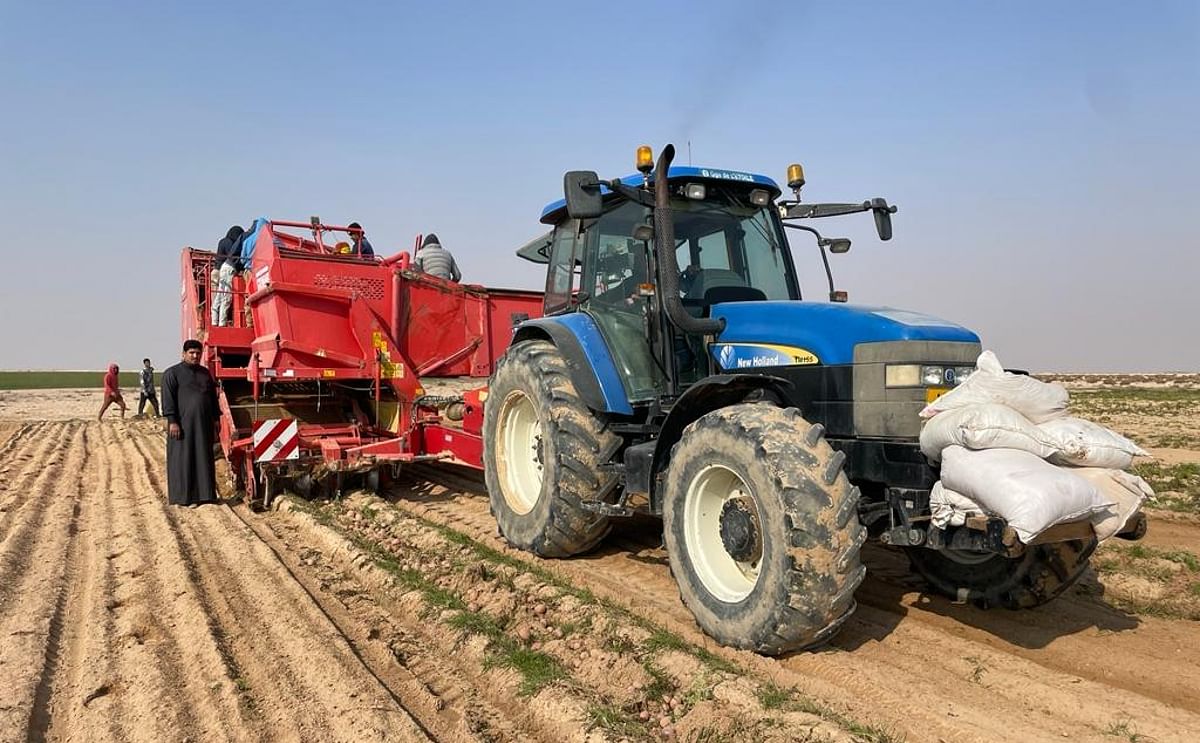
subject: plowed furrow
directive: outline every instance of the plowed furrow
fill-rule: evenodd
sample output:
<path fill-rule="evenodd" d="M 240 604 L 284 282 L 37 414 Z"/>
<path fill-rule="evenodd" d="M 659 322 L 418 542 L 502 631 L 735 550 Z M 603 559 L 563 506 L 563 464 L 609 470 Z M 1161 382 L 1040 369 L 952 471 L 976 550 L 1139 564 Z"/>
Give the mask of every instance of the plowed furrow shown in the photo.
<path fill-rule="evenodd" d="M 774 660 L 723 649 L 719 651 L 818 697 L 843 703 L 864 719 L 884 718 L 915 739 L 943 737 L 948 740 L 1043 739 L 1103 740 L 1109 725 L 1120 719 L 1136 719 L 1138 732 L 1163 740 L 1181 739 L 1181 732 L 1200 728 L 1200 716 L 1169 701 L 1130 692 L 1123 684 L 1109 684 L 1103 676 L 1084 677 L 1080 663 L 1061 668 L 1056 663 L 1040 664 L 1040 652 L 1014 653 L 1001 642 L 983 642 L 970 626 L 935 626 L 905 619 L 906 610 L 890 611 L 867 605 L 850 620 L 829 651 L 797 654 Z M 701 642 L 705 642 L 681 603 L 661 549 L 647 547 L 643 533 L 614 539 L 594 553 L 572 560 L 537 563 L 620 602 Z M 486 495 L 477 484 L 472 498 L 406 479 L 400 485 L 411 489 L 413 495 L 400 494 L 396 505 L 497 546 L 503 546 L 488 511 Z M 1055 603 L 1034 612 L 1021 612 L 1055 638 Z M 435 468 L 423 467 L 413 472 L 452 484 L 456 490 L 467 490 L 471 480 L 460 476 L 441 477 Z M 1079 641 L 1079 652 L 1093 657 L 1105 653 L 1103 637 Z M 1183 665 L 1195 660 L 1191 654 L 1176 660 Z M 922 689 L 919 700 L 913 698 L 913 689 Z M 959 609 L 940 602 L 949 613 Z"/>
<path fill-rule="evenodd" d="M 0 699 L 0 730 L 21 731 L 31 740 L 41 740 L 49 724 L 49 694 L 61 650 L 67 600 L 66 578 L 74 570 L 72 544 L 78 532 L 79 482 L 86 458 L 86 433 L 81 426 L 70 426 L 70 441 L 62 455 L 67 477 L 53 478 L 49 469 L 32 480 L 29 500 L 35 505 L 4 517 L 15 522 L 0 549 Z"/>
<path fill-rule="evenodd" d="M 36 436 L 38 431 L 45 427 L 46 422 L 42 421 L 19 424 L 11 431 L 0 446 L 0 476 L 8 476 L 12 465 L 9 455 L 24 440 Z"/>
<path fill-rule="evenodd" d="M 393 597 L 359 581 L 353 570 L 328 555 L 318 585 L 312 585 L 312 577 L 293 563 L 300 554 L 321 554 L 292 523 L 270 516 L 255 515 L 240 507 L 232 511 L 293 569 L 293 574 L 343 632 L 353 639 L 358 654 L 385 686 L 417 716 L 431 736 L 440 739 L 478 739 L 499 742 L 531 739 L 527 732 L 520 730 L 503 712 L 490 704 L 481 690 L 469 683 L 475 674 L 455 658 L 444 656 L 433 647 L 433 640 L 422 634 L 423 628 L 404 623 L 403 612 L 390 612 L 387 607 L 394 607 Z M 525 709 L 511 715 L 515 719 L 524 717 Z M 386 641 L 386 649 L 377 647 Z"/>
<path fill-rule="evenodd" d="M 994 731 L 997 736 L 1021 734 L 1023 726 L 1032 735 L 1049 730 L 1064 732 L 1092 729 L 1098 734 L 1119 715 L 1137 719 L 1142 734 L 1167 737 L 1189 729 L 1200 729 L 1200 717 L 1187 710 L 1056 669 L 920 622 L 897 622 L 891 613 L 862 605 L 855 617 L 856 627 L 838 641 L 847 643 L 849 650 L 832 657 L 852 667 L 856 673 L 881 680 L 901 677 L 916 688 L 936 689 L 940 687 L 953 689 L 955 695 L 947 701 L 958 707 L 976 710 L 1004 709 L 1004 716 L 996 716 Z M 803 669 L 802 655 L 788 661 Z M 1095 716 L 1100 712 L 1110 716 L 1098 721 Z"/>
<path fill-rule="evenodd" d="M 215 619 L 229 655 L 252 699 L 258 714 L 272 721 L 272 734 L 283 738 L 338 739 L 352 729 L 367 738 L 416 740 L 427 738 L 410 715 L 365 668 L 346 638 L 287 572 L 270 549 L 225 506 L 210 506 L 197 509 L 167 509 L 166 516 L 199 585 L 200 598 Z M 135 442 L 149 472 L 157 471 L 157 456 L 148 452 L 144 438 Z M 160 476 L 154 479 L 159 502 L 165 502 Z"/>
<path fill-rule="evenodd" d="M 1150 617 L 1139 617 L 1084 596 L 1065 595 L 1045 607 L 1030 611 L 984 610 L 969 606 L 956 606 L 939 597 L 923 595 L 921 581 L 908 573 L 906 559 L 894 550 L 870 546 L 864 552 L 870 576 L 858 593 L 859 604 L 894 615 L 881 623 L 892 625 L 917 623 L 1035 663 L 1039 666 L 1117 689 L 1200 715 L 1200 696 L 1191 685 L 1163 684 L 1163 677 L 1185 679 L 1196 673 L 1196 657 L 1183 651 L 1200 641 L 1200 628 L 1193 622 L 1172 622 Z M 840 647 L 853 647 L 853 624 L 834 641 Z M 1113 667 L 1112 657 L 1139 658 L 1140 663 Z"/>
<path fill-rule="evenodd" d="M 0 551 L 4 550 L 4 543 L 12 529 L 22 521 L 21 509 L 48 482 L 52 482 L 61 470 L 66 446 L 78 428 L 79 424 L 50 424 L 22 439 L 6 457 L 10 471 L 0 479 Z"/>
<path fill-rule="evenodd" d="M 111 538 L 111 479 L 105 459 L 103 442 L 95 442 L 97 427 L 90 426 L 89 455 L 83 471 L 76 474 L 78 522 L 82 525 L 68 557 L 60 645 L 57 662 L 44 676 L 35 709 L 41 712 L 35 717 L 34 738 L 43 735 L 51 740 L 64 739 L 63 721 L 74 720 L 73 727 L 91 740 L 126 740 L 120 730 L 107 719 L 94 715 L 95 710 L 105 704 L 117 706 L 121 696 L 114 692 L 112 656 L 102 651 L 115 635 L 111 613 L 105 610 L 112 592 L 113 568 L 106 556 Z"/>
<path fill-rule="evenodd" d="M 368 587 L 326 574 L 316 583 L 299 562 L 320 552 L 320 545 L 314 545 L 286 524 L 273 518 L 254 515 L 242 507 L 230 511 L 269 547 L 309 596 L 352 643 L 355 653 L 394 697 L 435 737 L 446 739 L 479 739 L 499 742 L 530 738 L 514 720 L 524 717 L 526 711 L 520 707 L 510 714 L 490 704 L 482 691 L 469 683 L 478 669 L 459 668 L 454 660 L 434 651 L 420 626 L 406 626 L 384 608 L 391 599 L 373 593 Z M 150 437 L 140 436 L 133 441 L 155 489 L 165 487 L 159 476 L 166 463 L 163 449 Z M 387 645 L 382 651 L 377 647 L 386 635 Z"/>
<path fill-rule="evenodd" d="M 107 498 L 112 510 L 110 550 L 105 556 L 113 567 L 114 579 L 104 610 L 112 622 L 115 637 L 89 651 L 96 656 L 115 656 L 108 686 L 115 691 L 98 701 L 96 715 L 106 718 L 131 740 L 175 739 L 193 734 L 228 740 L 245 739 L 256 727 L 242 718 L 237 687 L 221 660 L 217 641 L 208 630 L 203 608 L 195 597 L 195 584 L 182 565 L 180 551 L 162 514 L 162 506 L 151 485 L 143 460 L 129 441 L 129 432 L 106 428 L 104 464 L 111 487 Z M 66 729 L 75 729 L 72 720 Z M 111 696 L 113 705 L 104 704 Z"/>

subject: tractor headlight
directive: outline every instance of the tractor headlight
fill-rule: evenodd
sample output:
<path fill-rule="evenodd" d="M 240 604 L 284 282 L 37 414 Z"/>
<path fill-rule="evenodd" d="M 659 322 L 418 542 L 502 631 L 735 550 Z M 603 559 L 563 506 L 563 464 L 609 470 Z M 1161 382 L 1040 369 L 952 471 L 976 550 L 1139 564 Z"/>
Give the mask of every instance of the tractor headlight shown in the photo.
<path fill-rule="evenodd" d="M 694 200 L 704 200 L 706 196 L 706 186 L 701 183 L 690 183 L 685 186 L 684 190 L 686 198 Z"/>
<path fill-rule="evenodd" d="M 974 373 L 975 366 L 955 366 L 900 364 L 885 366 L 885 386 L 889 388 L 898 387 L 951 387 L 959 385 Z"/>
<path fill-rule="evenodd" d="M 885 386 L 890 388 L 893 387 L 914 387 L 920 385 L 921 373 L 921 367 L 917 365 L 887 365 L 885 368 Z"/>
<path fill-rule="evenodd" d="M 977 369 L 973 366 L 961 366 L 959 367 L 947 368 L 947 374 L 952 371 L 954 376 L 952 382 L 955 386 L 959 385 L 966 381 Z"/>

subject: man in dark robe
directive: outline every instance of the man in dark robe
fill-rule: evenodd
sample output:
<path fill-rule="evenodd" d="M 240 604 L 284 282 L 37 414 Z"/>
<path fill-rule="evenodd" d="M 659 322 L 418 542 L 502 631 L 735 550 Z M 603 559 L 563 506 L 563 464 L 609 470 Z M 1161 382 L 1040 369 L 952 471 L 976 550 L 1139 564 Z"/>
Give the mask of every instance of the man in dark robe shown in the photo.
<path fill-rule="evenodd" d="M 219 413 L 215 381 L 207 368 L 200 364 L 202 345 L 196 339 L 184 342 L 182 362 L 167 369 L 162 376 L 162 412 L 168 421 L 167 439 L 168 501 L 174 505 L 194 505 L 217 502 L 213 445 Z"/>

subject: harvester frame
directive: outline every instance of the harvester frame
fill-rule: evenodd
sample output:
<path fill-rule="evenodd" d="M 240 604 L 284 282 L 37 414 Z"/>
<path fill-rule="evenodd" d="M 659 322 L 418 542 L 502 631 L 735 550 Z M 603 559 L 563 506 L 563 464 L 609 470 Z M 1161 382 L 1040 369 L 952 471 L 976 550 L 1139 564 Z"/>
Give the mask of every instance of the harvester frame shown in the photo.
<path fill-rule="evenodd" d="M 218 288 L 212 277 L 216 254 L 187 247 L 182 254 L 182 335 L 204 342 L 203 362 L 220 384 L 220 442 L 236 486 L 253 505 L 266 505 L 283 484 L 308 496 L 320 490 L 340 491 L 348 475 L 363 476 L 368 486 L 379 487 L 399 464 L 443 459 L 481 468 L 482 379 L 491 373 L 495 358 L 507 347 L 512 325 L 540 312 L 540 293 L 487 288 L 447 281 L 412 270 L 407 250 L 381 260 L 338 253 L 326 237 L 351 230 L 313 218 L 308 222 L 262 220 L 242 255 L 248 270 L 234 275 L 228 324 L 214 324 L 210 302 Z M 295 445 L 283 459 L 254 437 L 261 427 L 289 419 L 298 421 Z M 427 395 L 421 377 L 451 377 L 480 380 L 451 396 Z"/>

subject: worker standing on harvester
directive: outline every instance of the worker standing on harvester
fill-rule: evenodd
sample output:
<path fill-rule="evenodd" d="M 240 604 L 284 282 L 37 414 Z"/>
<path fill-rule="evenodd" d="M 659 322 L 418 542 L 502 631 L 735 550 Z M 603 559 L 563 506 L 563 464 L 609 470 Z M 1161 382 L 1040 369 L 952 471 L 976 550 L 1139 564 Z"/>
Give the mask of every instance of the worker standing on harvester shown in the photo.
<path fill-rule="evenodd" d="M 232 283 L 234 274 L 240 269 L 240 239 L 245 231 L 240 225 L 233 225 L 227 232 L 226 236 L 219 241 L 216 253 L 214 276 L 211 283 L 213 296 L 210 317 L 210 326 L 223 326 L 229 324 L 229 317 L 232 298 Z"/>
<path fill-rule="evenodd" d="M 430 233 L 425 236 L 421 247 L 416 253 L 413 263 L 417 270 L 440 278 L 457 282 L 461 281 L 461 273 L 452 254 L 442 246 L 436 234 Z"/>
<path fill-rule="evenodd" d="M 375 255 L 371 245 L 365 236 L 365 232 L 359 223 L 355 221 L 350 223 L 348 226 L 353 242 L 353 246 L 352 253 L 364 258 L 374 259 Z"/>
<path fill-rule="evenodd" d="M 191 506 L 217 502 L 213 446 L 218 418 L 218 406 L 215 381 L 208 369 L 200 364 L 202 344 L 195 340 L 187 340 L 183 345 L 182 362 L 167 369 L 162 377 L 163 413 L 168 422 L 167 439 L 168 500 L 170 504 Z"/>

